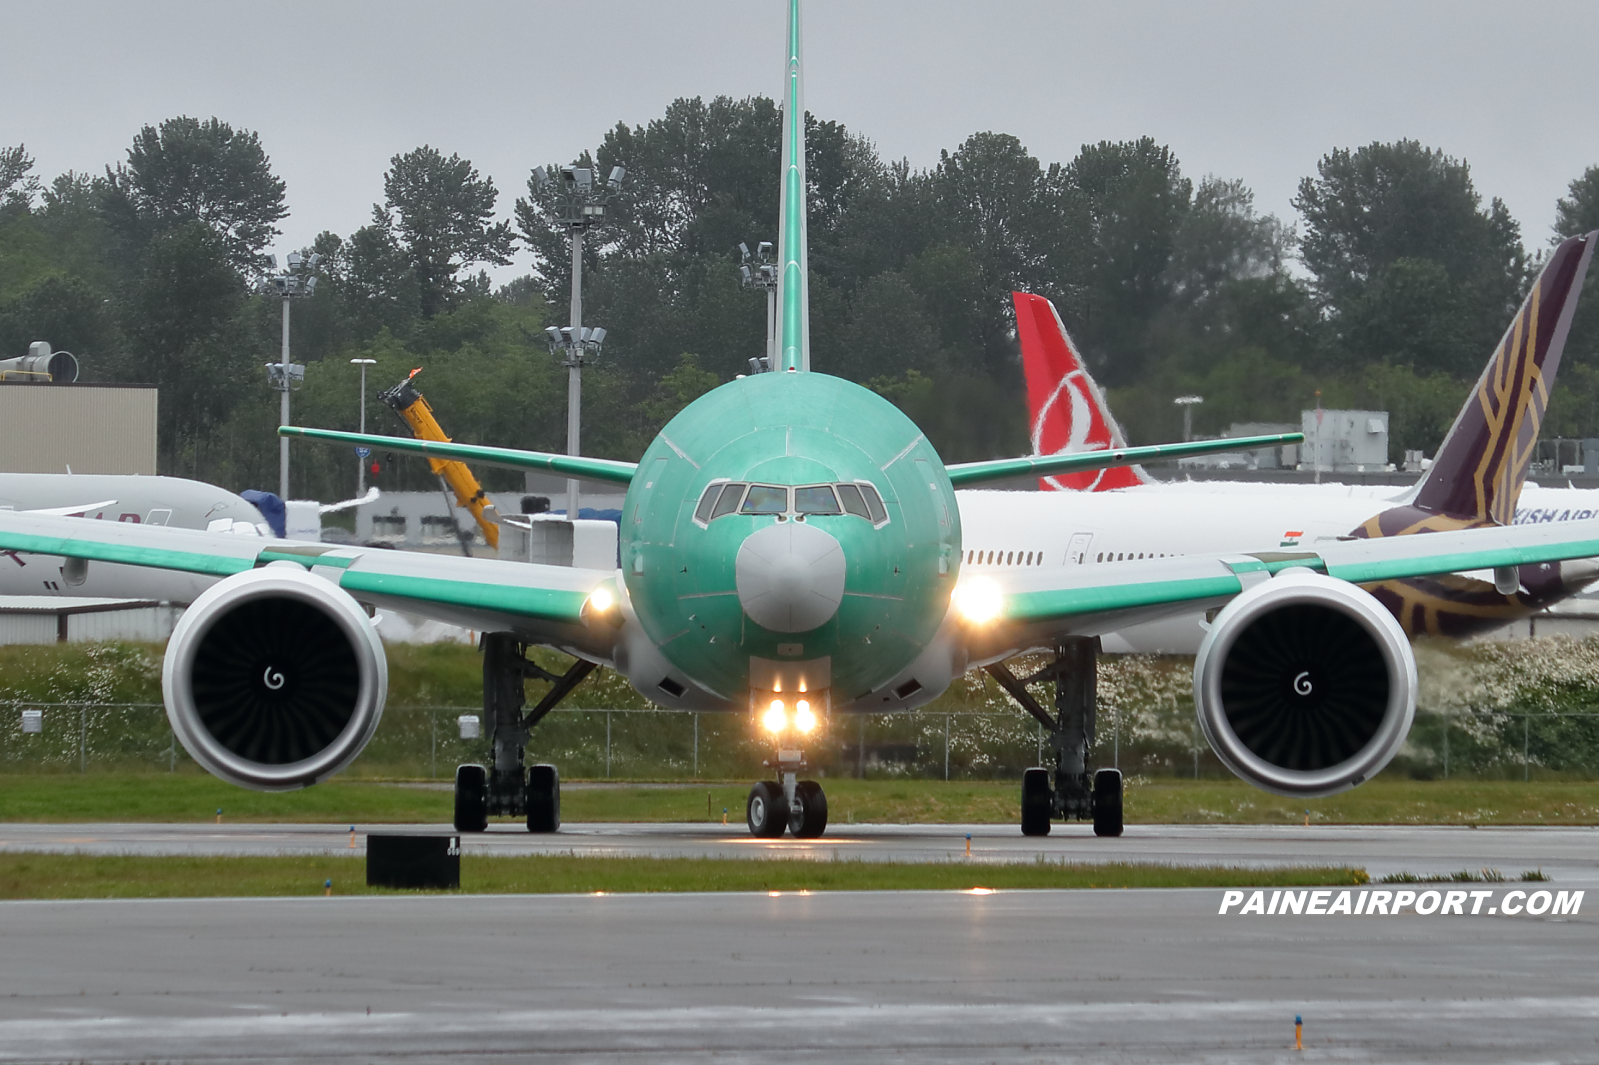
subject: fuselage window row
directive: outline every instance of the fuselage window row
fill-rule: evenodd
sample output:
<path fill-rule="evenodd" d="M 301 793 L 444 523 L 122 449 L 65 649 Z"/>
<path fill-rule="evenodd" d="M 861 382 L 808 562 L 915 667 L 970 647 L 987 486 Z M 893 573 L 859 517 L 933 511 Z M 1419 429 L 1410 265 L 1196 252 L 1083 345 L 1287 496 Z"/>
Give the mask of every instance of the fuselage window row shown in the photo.
<path fill-rule="evenodd" d="M 1039 566 L 1043 564 L 1045 554 L 1041 551 L 1031 551 L 1023 553 L 1018 551 L 1006 552 L 974 550 L 969 549 L 966 554 L 966 563 L 977 565 L 1002 565 Z"/>

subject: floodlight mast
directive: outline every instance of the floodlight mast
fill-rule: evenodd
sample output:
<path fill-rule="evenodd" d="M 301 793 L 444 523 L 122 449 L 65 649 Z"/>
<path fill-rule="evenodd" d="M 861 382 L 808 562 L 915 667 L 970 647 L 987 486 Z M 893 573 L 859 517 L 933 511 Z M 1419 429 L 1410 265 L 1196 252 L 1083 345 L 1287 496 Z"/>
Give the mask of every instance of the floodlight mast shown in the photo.
<path fill-rule="evenodd" d="M 584 355 L 598 356 L 605 330 L 583 330 L 581 288 L 583 232 L 592 225 L 603 224 L 611 195 L 620 187 L 626 176 L 625 167 L 613 166 L 605 182 L 596 182 L 593 169 L 582 167 L 536 167 L 532 175 L 534 184 L 540 188 L 555 187 L 553 218 L 556 223 L 567 227 L 570 233 L 572 282 L 570 306 L 570 324 L 567 330 L 546 329 L 546 333 L 565 334 L 560 340 L 551 339 L 551 351 L 564 350 L 569 374 L 568 414 L 568 455 L 581 455 L 581 368 Z M 576 520 L 579 512 L 579 480 L 569 479 L 567 483 L 567 520 Z"/>
<path fill-rule="evenodd" d="M 360 373 L 359 432 L 364 435 L 366 431 L 366 400 L 367 366 L 375 365 L 376 360 L 368 358 L 357 358 L 349 360 L 351 364 L 359 365 Z M 365 496 L 366 457 L 357 452 L 358 477 L 357 498 Z"/>
<path fill-rule="evenodd" d="M 745 242 L 738 245 L 741 257 L 740 276 L 744 287 L 765 292 L 767 305 L 767 326 L 764 360 L 750 359 L 752 372 L 771 371 L 775 366 L 774 358 L 776 350 L 776 303 L 778 284 L 778 268 L 773 256 L 772 242 L 762 241 L 757 244 L 757 251 L 752 254 Z"/>
<path fill-rule="evenodd" d="M 287 269 L 266 279 L 265 292 L 279 294 L 282 302 L 281 319 L 281 353 L 279 362 L 266 364 L 270 386 L 280 390 L 280 425 L 290 424 L 290 392 L 295 381 L 304 381 L 304 366 L 290 363 L 290 303 L 293 298 L 309 297 L 314 294 L 317 278 L 308 272 L 315 269 L 320 259 L 318 253 L 303 254 L 291 251 L 287 257 Z M 289 496 L 289 450 L 287 437 L 280 437 L 280 464 L 279 497 L 286 500 Z M 268 257 L 268 270 L 276 270 L 276 258 Z"/>
<path fill-rule="evenodd" d="M 1192 412 L 1193 406 L 1204 403 L 1203 397 L 1196 395 L 1186 395 L 1177 397 L 1173 400 L 1174 404 L 1180 406 L 1183 412 L 1183 439 L 1186 443 L 1192 439 Z"/>

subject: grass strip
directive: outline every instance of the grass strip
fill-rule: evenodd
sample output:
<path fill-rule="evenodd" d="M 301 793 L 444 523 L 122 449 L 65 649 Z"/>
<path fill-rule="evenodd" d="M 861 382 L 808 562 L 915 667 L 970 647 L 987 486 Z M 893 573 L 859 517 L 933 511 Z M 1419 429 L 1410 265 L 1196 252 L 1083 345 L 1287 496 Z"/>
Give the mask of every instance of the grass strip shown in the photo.
<path fill-rule="evenodd" d="M 1194 887 L 1274 887 L 1348 885 L 1368 882 L 1364 870 L 1335 867 L 1251 868 L 1132 864 L 1083 864 L 1036 861 L 1002 864 L 865 862 L 842 860 L 668 858 L 547 855 L 509 857 L 466 855 L 462 858 L 462 892 L 486 894 L 927 890 Z M 364 861 L 352 857 L 303 856 L 194 857 L 0 854 L 0 899 L 40 899 L 320 896 L 331 879 L 335 895 L 417 894 L 366 887 Z"/>
<path fill-rule="evenodd" d="M 1495 825 L 1599 825 L 1599 792 L 1591 781 L 1412 780 L 1390 775 L 1324 800 L 1291 800 L 1268 794 L 1237 780 L 1128 779 L 1124 816 L 1129 824 L 1328 824 Z M 449 823 L 454 803 L 450 791 L 343 777 L 308 789 L 283 793 L 251 792 L 191 769 L 174 773 L 118 771 L 0 774 L 0 821 L 61 822 L 107 821 L 196 823 L 212 821 L 220 807 L 227 822 L 334 823 Z M 1020 783 L 1012 781 L 868 780 L 824 779 L 833 824 L 1018 823 Z M 720 823 L 724 808 L 731 823 L 742 822 L 749 782 L 718 781 L 653 787 L 614 781 L 601 788 L 564 787 L 561 810 L 565 821 Z"/>

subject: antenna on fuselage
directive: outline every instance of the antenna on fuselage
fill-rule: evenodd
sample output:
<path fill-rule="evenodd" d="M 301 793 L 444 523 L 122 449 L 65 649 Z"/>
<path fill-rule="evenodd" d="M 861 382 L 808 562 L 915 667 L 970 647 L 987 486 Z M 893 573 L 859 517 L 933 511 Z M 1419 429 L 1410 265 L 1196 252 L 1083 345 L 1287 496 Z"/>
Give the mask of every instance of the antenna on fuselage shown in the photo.
<path fill-rule="evenodd" d="M 780 275 L 776 299 L 776 316 L 778 324 L 778 365 L 773 369 L 806 371 L 810 370 L 805 152 L 804 119 L 800 57 L 800 0 L 788 0 L 787 58 L 782 109 L 782 163 L 778 255 Z"/>

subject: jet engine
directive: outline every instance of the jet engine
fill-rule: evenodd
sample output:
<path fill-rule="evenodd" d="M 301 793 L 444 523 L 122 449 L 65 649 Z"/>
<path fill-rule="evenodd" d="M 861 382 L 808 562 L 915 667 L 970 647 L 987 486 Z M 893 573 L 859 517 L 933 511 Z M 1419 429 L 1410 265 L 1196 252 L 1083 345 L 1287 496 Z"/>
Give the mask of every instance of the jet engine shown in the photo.
<path fill-rule="evenodd" d="M 163 668 L 163 697 L 172 729 L 190 755 L 211 773 L 234 784 L 262 791 L 290 790 L 316 784 L 343 769 L 362 751 L 378 725 L 387 695 L 387 662 L 373 623 L 360 605 L 331 583 L 285 561 L 229 577 L 206 590 L 181 617 L 169 642 Z"/>
<path fill-rule="evenodd" d="M 1264 790 L 1291 797 L 1321 797 L 1347 790 L 1384 768 L 1402 744 L 1413 721 L 1417 682 L 1415 662 L 1405 635 L 1393 616 L 1370 594 L 1349 583 L 1295 567 L 1240 594 L 1218 614 L 1198 652 L 1194 672 L 1194 695 L 1199 721 L 1214 752 L 1233 772 Z"/>

